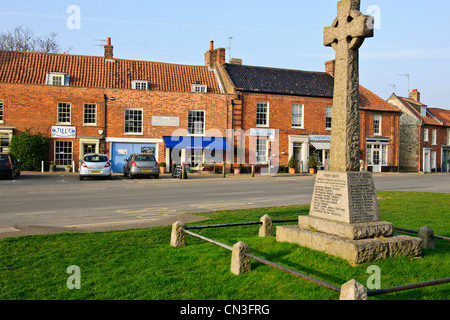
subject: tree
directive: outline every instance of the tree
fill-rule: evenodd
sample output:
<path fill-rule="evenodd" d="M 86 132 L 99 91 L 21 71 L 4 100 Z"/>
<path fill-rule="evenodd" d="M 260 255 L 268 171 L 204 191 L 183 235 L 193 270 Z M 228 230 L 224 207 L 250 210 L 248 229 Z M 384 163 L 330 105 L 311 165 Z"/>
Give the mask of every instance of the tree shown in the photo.
<path fill-rule="evenodd" d="M 71 48 L 63 52 L 60 46 L 56 40 L 57 34 L 53 32 L 47 35 L 40 37 L 35 35 L 33 31 L 27 27 L 21 26 L 16 26 L 12 31 L 8 31 L 0 33 L 0 50 L 12 51 L 33 52 L 56 53 L 68 53 L 71 49 Z"/>
<path fill-rule="evenodd" d="M 12 137 L 9 148 L 9 152 L 17 159 L 21 159 L 21 166 L 22 170 L 31 171 L 39 171 L 41 166 L 41 161 L 45 161 L 48 160 L 49 147 L 49 143 L 50 139 L 39 134 L 34 135 L 27 133 L 23 133 Z"/>

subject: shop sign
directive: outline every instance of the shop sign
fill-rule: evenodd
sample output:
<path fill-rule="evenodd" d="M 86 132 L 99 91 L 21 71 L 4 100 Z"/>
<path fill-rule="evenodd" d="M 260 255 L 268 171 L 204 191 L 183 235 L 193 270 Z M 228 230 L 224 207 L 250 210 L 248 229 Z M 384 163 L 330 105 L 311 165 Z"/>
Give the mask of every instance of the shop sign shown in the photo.
<path fill-rule="evenodd" d="M 76 127 L 67 127 L 57 126 L 53 126 L 52 128 L 52 132 L 51 134 L 52 138 L 76 138 Z"/>

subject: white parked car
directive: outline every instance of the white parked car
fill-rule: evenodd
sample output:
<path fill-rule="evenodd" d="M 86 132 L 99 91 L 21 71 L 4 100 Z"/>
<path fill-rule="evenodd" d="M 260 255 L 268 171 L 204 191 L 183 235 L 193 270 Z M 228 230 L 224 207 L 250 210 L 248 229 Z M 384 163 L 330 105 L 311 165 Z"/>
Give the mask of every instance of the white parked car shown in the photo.
<path fill-rule="evenodd" d="M 111 171 L 111 162 L 106 154 L 86 154 L 81 162 L 80 169 L 80 180 L 82 180 L 86 177 L 103 177 L 111 180 L 112 169 Z"/>

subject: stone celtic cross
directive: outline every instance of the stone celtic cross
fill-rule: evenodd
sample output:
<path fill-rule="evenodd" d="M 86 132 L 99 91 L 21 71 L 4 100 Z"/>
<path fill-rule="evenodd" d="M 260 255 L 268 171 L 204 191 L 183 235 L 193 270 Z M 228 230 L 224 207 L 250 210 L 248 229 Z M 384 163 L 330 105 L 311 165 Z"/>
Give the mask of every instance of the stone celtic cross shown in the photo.
<path fill-rule="evenodd" d="M 360 130 L 359 117 L 359 49 L 365 39 L 374 35 L 373 28 L 373 17 L 364 15 L 360 11 L 360 0 L 341 0 L 338 4 L 338 15 L 331 27 L 326 27 L 324 34 L 324 45 L 332 47 L 336 52 L 335 74 L 333 107 L 332 128 L 330 170 L 344 172 L 359 171 Z"/>

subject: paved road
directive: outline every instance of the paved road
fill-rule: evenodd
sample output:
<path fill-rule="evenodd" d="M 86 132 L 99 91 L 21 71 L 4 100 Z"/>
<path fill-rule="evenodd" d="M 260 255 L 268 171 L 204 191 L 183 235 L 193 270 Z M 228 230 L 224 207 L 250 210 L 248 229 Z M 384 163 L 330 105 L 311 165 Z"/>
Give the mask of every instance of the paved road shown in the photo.
<path fill-rule="evenodd" d="M 79 181 L 76 174 L 46 174 L 26 173 L 15 181 L 0 180 L 0 237 L 13 235 L 67 231 L 80 231 L 103 230 L 170 224 L 177 220 L 193 221 L 197 219 L 184 213 L 195 213 L 219 210 L 305 204 L 310 204 L 315 178 L 310 176 L 284 176 L 268 177 L 258 176 L 253 178 L 243 175 L 238 177 L 230 176 L 224 179 L 219 176 L 195 176 L 183 181 L 166 177 L 160 180 L 148 179 L 129 180 L 115 175 L 112 180 L 89 180 Z M 425 175 L 421 174 L 376 174 L 375 181 L 377 190 L 389 190 L 439 192 L 450 193 L 450 174 Z"/>

